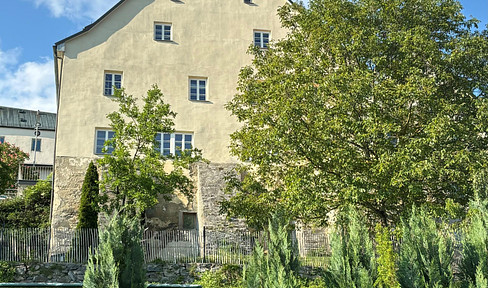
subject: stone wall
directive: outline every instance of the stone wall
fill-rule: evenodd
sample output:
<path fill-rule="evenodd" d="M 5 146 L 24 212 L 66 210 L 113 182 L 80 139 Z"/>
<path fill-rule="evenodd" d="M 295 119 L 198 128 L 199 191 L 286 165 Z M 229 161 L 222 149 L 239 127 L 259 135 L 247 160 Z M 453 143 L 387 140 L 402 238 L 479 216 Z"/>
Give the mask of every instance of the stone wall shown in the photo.
<path fill-rule="evenodd" d="M 83 282 L 84 275 L 86 268 L 84 264 L 46 263 L 36 263 L 32 264 L 14 264 L 16 271 L 15 282 L 28 283 L 78 283 Z M 184 283 L 193 283 L 198 274 L 208 270 L 213 271 L 218 269 L 222 266 L 215 264 L 204 264 L 200 263 L 190 264 L 157 264 L 153 263 L 146 266 L 147 276 L 147 281 L 155 283 L 167 283 L 171 284 Z"/>
<path fill-rule="evenodd" d="M 196 165 L 195 181 L 197 188 L 197 200 L 199 227 L 200 231 L 202 231 L 204 225 L 207 230 L 237 231 L 235 230 L 247 231 L 247 227 L 242 220 L 234 219 L 227 219 L 225 215 L 220 215 L 220 202 L 225 199 L 229 199 L 232 195 L 226 194 L 224 192 L 225 185 L 226 185 L 224 177 L 228 174 L 236 173 L 235 169 L 237 165 L 233 164 L 200 163 Z"/>
<path fill-rule="evenodd" d="M 87 168 L 90 162 L 95 160 L 92 158 L 66 157 L 57 156 L 55 160 L 55 165 L 54 170 L 55 174 L 54 183 L 54 192 L 52 204 L 52 215 L 51 224 L 53 229 L 66 228 L 75 228 L 77 224 L 78 212 L 82 185 Z"/>
<path fill-rule="evenodd" d="M 16 269 L 15 282 L 20 283 L 79 283 L 83 282 L 84 275 L 86 268 L 84 264 L 37 263 L 32 264 L 17 264 L 14 266 Z M 215 271 L 221 268 L 223 265 L 207 263 L 179 264 L 160 264 L 152 263 L 146 265 L 147 277 L 147 281 L 151 283 L 184 284 L 191 284 L 197 279 L 200 274 L 206 271 Z M 314 278 L 322 272 L 321 268 L 301 267 L 300 276 Z"/>

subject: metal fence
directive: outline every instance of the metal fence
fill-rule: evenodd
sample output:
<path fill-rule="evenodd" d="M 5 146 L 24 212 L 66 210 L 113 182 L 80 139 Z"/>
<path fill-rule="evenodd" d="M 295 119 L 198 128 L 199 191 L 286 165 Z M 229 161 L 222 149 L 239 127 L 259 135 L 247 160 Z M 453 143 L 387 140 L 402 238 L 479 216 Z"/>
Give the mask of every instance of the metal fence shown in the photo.
<path fill-rule="evenodd" d="M 37 166 L 29 165 L 20 165 L 19 167 L 19 171 L 18 180 L 21 181 L 29 181 L 46 180 L 48 177 L 53 171 L 53 166 L 51 165 L 35 165 Z"/>
<path fill-rule="evenodd" d="M 245 231 L 237 232 L 227 232 L 204 229 L 202 231 L 188 230 L 144 231 L 142 243 L 146 263 L 162 261 L 172 263 L 200 263 L 241 264 L 246 263 L 250 257 L 254 248 L 257 243 L 264 243 L 262 233 L 253 233 Z M 0 229 L 0 260 L 7 261 L 22 262 L 35 261 L 45 263 L 49 262 L 58 263 L 86 263 L 90 252 L 94 251 L 98 245 L 98 231 L 94 229 L 70 230 L 44 228 L 46 229 Z M 298 246 L 301 260 L 303 265 L 312 266 L 323 266 L 329 250 L 328 236 L 324 233 L 312 233 L 299 231 L 292 234 L 292 238 Z"/>

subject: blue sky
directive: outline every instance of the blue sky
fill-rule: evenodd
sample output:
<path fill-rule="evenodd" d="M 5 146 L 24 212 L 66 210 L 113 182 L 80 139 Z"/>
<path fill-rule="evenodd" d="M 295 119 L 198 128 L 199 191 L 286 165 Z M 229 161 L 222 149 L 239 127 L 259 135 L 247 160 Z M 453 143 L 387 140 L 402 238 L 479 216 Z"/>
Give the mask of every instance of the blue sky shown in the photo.
<path fill-rule="evenodd" d="M 0 9 L 0 106 L 5 106 L 36 110 L 56 112 L 53 57 L 52 47 L 54 43 L 66 37 L 79 31 L 85 26 L 91 23 L 113 6 L 119 0 L 4 0 Z M 488 0 L 461 0 L 464 14 L 468 17 L 472 16 L 482 21 L 481 27 L 485 27 L 488 22 Z"/>

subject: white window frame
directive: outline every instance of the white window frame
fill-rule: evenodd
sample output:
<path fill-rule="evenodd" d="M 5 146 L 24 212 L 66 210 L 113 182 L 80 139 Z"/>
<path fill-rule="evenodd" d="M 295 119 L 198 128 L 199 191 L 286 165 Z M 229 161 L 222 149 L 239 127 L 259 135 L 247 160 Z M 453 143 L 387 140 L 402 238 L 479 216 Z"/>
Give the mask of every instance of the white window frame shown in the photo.
<path fill-rule="evenodd" d="M 188 81 L 189 89 L 189 94 L 188 96 L 190 101 L 197 101 L 204 102 L 208 101 L 208 78 L 202 77 L 189 77 L 189 83 Z M 196 89 L 196 95 L 192 91 L 193 87 L 192 85 L 192 81 L 196 81 L 197 84 Z M 204 84 L 203 86 L 204 90 L 203 95 L 201 92 L 202 86 L 200 86 L 203 80 Z M 195 95 L 195 99 L 192 99 L 193 95 Z"/>
<path fill-rule="evenodd" d="M 155 23 L 154 24 L 154 40 L 159 41 L 172 41 L 173 39 L 173 31 L 172 24 L 170 23 L 157 22 Z M 157 27 L 160 26 L 161 26 L 161 36 L 157 35 Z M 169 28 L 169 35 L 166 35 L 167 28 Z"/>
<path fill-rule="evenodd" d="M 112 132 L 112 133 L 115 131 L 108 129 L 96 129 L 95 132 L 95 141 L 94 154 L 98 155 L 111 154 L 112 151 L 109 151 L 103 152 L 103 149 L 110 149 L 110 147 L 106 145 L 105 146 L 105 142 L 113 138 L 109 138 L 109 133 Z M 104 132 L 104 144 L 100 151 L 97 149 L 101 146 L 98 144 L 99 137 L 98 136 L 99 132 Z"/>
<path fill-rule="evenodd" d="M 269 45 L 269 43 L 271 39 L 271 32 L 266 30 L 253 30 L 253 42 L 256 47 L 263 49 L 267 49 Z M 264 35 L 268 35 L 267 36 L 268 41 L 265 45 L 264 40 L 265 39 Z M 258 42 L 255 40 L 259 37 L 259 42 Z M 257 35 L 258 33 L 259 35 L 258 37 Z"/>
<path fill-rule="evenodd" d="M 181 135 L 182 139 L 181 143 L 183 150 L 189 150 L 193 149 L 194 145 L 194 135 L 193 133 L 185 132 L 175 132 L 173 133 L 158 133 L 159 139 L 158 141 L 156 137 L 156 142 L 159 143 L 159 147 L 156 147 L 156 150 L 160 151 L 161 155 L 168 156 L 172 155 L 173 156 L 177 154 L 176 143 L 176 135 Z M 165 140 L 164 135 L 169 135 L 169 153 L 168 151 L 167 153 L 168 149 L 164 147 L 164 145 L 168 140 Z M 191 147 L 186 147 L 187 143 L 191 145 Z M 187 141 L 188 137 L 191 137 L 190 141 Z"/>
<path fill-rule="evenodd" d="M 122 72 L 106 71 L 104 73 L 104 88 L 103 92 L 105 96 L 113 96 L 114 94 L 114 87 L 120 89 L 122 86 L 123 75 Z M 107 80 L 107 75 L 111 75 L 111 80 Z M 116 76 L 120 76 L 120 81 L 116 81 Z M 106 85 L 109 84 L 111 85 Z M 111 87 L 106 87 L 109 86 Z M 110 89 L 109 91 L 107 90 Z"/>

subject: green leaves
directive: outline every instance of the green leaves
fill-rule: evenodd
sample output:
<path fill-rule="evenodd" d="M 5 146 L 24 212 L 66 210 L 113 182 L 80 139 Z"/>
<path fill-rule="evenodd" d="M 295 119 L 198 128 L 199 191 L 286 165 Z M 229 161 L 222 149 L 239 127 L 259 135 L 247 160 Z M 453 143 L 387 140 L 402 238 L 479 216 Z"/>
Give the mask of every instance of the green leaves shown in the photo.
<path fill-rule="evenodd" d="M 418 0 L 412 1 L 388 0 L 330 1 L 314 0 L 307 9 L 299 5 L 285 5 L 279 12 L 284 27 L 290 30 L 289 35 L 265 51 L 250 49 L 254 62 L 240 71 L 238 93 L 226 106 L 244 126 L 232 134 L 231 152 L 251 165 L 250 175 L 267 190 L 253 193 L 273 195 L 265 198 L 288 206 L 297 218 L 307 221 L 324 218 L 328 211 L 352 202 L 384 222 L 395 221 L 413 205 L 427 203 L 433 207 L 443 207 L 447 198 L 465 206 L 473 193 L 470 182 L 473 171 L 486 162 L 483 152 L 487 146 L 486 129 L 486 94 L 488 86 L 488 33 L 469 31 L 471 23 L 461 15 L 459 2 L 444 0 Z"/>

